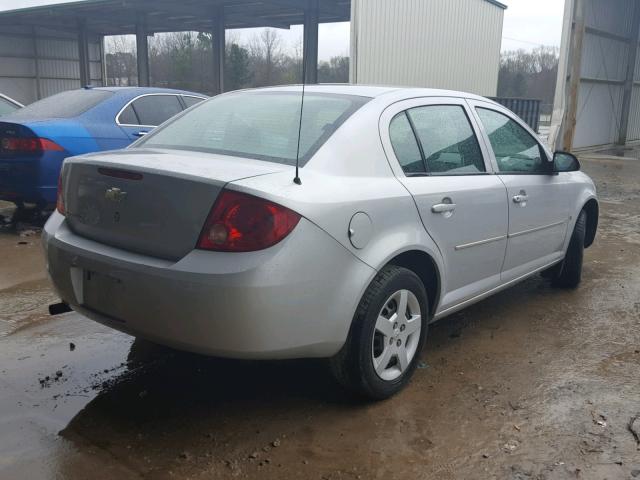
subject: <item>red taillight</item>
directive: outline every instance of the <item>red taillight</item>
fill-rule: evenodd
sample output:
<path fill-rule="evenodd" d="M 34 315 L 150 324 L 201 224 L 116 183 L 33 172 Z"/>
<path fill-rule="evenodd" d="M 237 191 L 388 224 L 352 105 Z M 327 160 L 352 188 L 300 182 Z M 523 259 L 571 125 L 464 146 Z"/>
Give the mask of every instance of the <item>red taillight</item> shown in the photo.
<path fill-rule="evenodd" d="M 58 180 L 57 194 L 57 198 L 56 207 L 57 211 L 63 215 L 65 214 L 65 209 L 64 194 L 62 186 L 62 172 L 61 170 Z"/>
<path fill-rule="evenodd" d="M 2 138 L 0 141 L 0 146 L 2 150 L 6 152 L 25 153 L 36 153 L 46 151 L 63 151 L 64 149 L 59 145 L 49 139 L 36 137 L 13 137 L 9 138 Z"/>
<path fill-rule="evenodd" d="M 228 190 L 223 190 L 217 199 L 206 221 L 196 248 L 201 249 L 232 252 L 244 252 L 260 250 L 274 245 L 286 237 L 295 227 L 301 218 L 299 214 L 287 208 L 267 200 L 246 194 Z"/>

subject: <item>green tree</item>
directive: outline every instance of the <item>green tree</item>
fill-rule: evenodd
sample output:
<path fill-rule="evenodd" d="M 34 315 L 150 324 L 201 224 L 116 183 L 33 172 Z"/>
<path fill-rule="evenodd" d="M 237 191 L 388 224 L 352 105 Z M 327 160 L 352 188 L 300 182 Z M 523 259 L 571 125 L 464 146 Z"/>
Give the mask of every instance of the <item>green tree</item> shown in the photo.
<path fill-rule="evenodd" d="M 244 88 L 250 85 L 252 78 L 249 51 L 245 48 L 240 46 L 236 43 L 232 43 L 226 47 L 225 72 L 225 90 L 228 91 Z"/>
<path fill-rule="evenodd" d="M 325 61 L 320 61 L 318 69 L 318 81 L 321 83 L 349 83 L 349 57 L 345 56 L 338 56 L 330 58 L 329 62 Z"/>

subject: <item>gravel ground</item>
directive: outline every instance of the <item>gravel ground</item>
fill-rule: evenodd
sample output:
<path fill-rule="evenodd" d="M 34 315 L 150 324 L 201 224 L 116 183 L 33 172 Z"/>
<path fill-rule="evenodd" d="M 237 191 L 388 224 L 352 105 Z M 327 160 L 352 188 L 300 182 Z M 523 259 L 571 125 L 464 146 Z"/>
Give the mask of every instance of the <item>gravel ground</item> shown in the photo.
<path fill-rule="evenodd" d="M 278 479 L 640 479 L 640 419 L 640 373 L 640 161 L 603 157 L 583 160 L 584 169 L 596 180 L 601 198 L 601 224 L 595 245 L 586 253 L 582 286 L 574 291 L 555 290 L 537 276 L 434 325 L 413 382 L 404 392 L 386 402 L 361 404 L 336 388 L 321 361 L 263 362 L 225 361 L 177 352 L 140 341 L 87 320 L 74 313 L 49 318 L 45 307 L 56 299 L 46 279 L 36 224 L 0 225 L 0 479 L 27 478 L 101 479 L 105 478 Z M 0 205 L 0 214 L 11 214 L 6 205 Z"/>

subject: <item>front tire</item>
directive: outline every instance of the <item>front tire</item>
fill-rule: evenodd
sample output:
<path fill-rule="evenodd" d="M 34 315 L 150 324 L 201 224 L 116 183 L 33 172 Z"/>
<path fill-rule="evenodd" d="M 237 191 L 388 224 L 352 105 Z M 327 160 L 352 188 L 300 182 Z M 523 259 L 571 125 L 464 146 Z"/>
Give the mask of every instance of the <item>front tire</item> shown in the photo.
<path fill-rule="evenodd" d="M 579 215 L 574 228 L 565 258 L 553 275 L 552 282 L 552 286 L 563 288 L 576 288 L 579 284 L 581 280 L 583 261 L 586 230 L 587 216 L 586 212 L 582 210 Z"/>
<path fill-rule="evenodd" d="M 422 348 L 426 339 L 428 320 L 428 300 L 424 285 L 416 274 L 405 268 L 391 265 L 384 268 L 371 283 L 360 302 L 354 318 L 350 334 L 344 347 L 330 362 L 332 371 L 337 380 L 346 388 L 368 398 L 379 400 L 387 398 L 398 392 L 408 383 L 416 368 Z"/>

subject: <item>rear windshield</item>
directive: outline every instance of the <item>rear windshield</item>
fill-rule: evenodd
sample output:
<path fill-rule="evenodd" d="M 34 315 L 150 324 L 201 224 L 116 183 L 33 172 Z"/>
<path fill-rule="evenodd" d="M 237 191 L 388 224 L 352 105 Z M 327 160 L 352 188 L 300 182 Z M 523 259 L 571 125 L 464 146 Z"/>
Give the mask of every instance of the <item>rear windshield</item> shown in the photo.
<path fill-rule="evenodd" d="M 75 117 L 83 113 L 114 94 L 112 92 L 103 90 L 81 89 L 83 90 L 72 90 L 59 93 L 33 103 L 19 110 L 12 114 L 12 118 L 38 119 L 59 118 L 70 118 Z"/>
<path fill-rule="evenodd" d="M 286 164 L 295 165 L 300 117 L 301 97 L 300 92 L 263 92 L 255 91 L 234 93 L 215 97 L 201 104 L 148 136 L 135 146 L 192 150 L 252 158 Z M 366 97 L 319 93 L 305 93 L 302 121 L 302 134 L 300 140 L 300 163 L 304 164 L 317 151 L 345 120 L 370 99 Z"/>
<path fill-rule="evenodd" d="M 19 106 L 4 98 L 3 99 L 0 95 L 0 116 L 3 115 L 13 112 L 19 108 Z"/>

